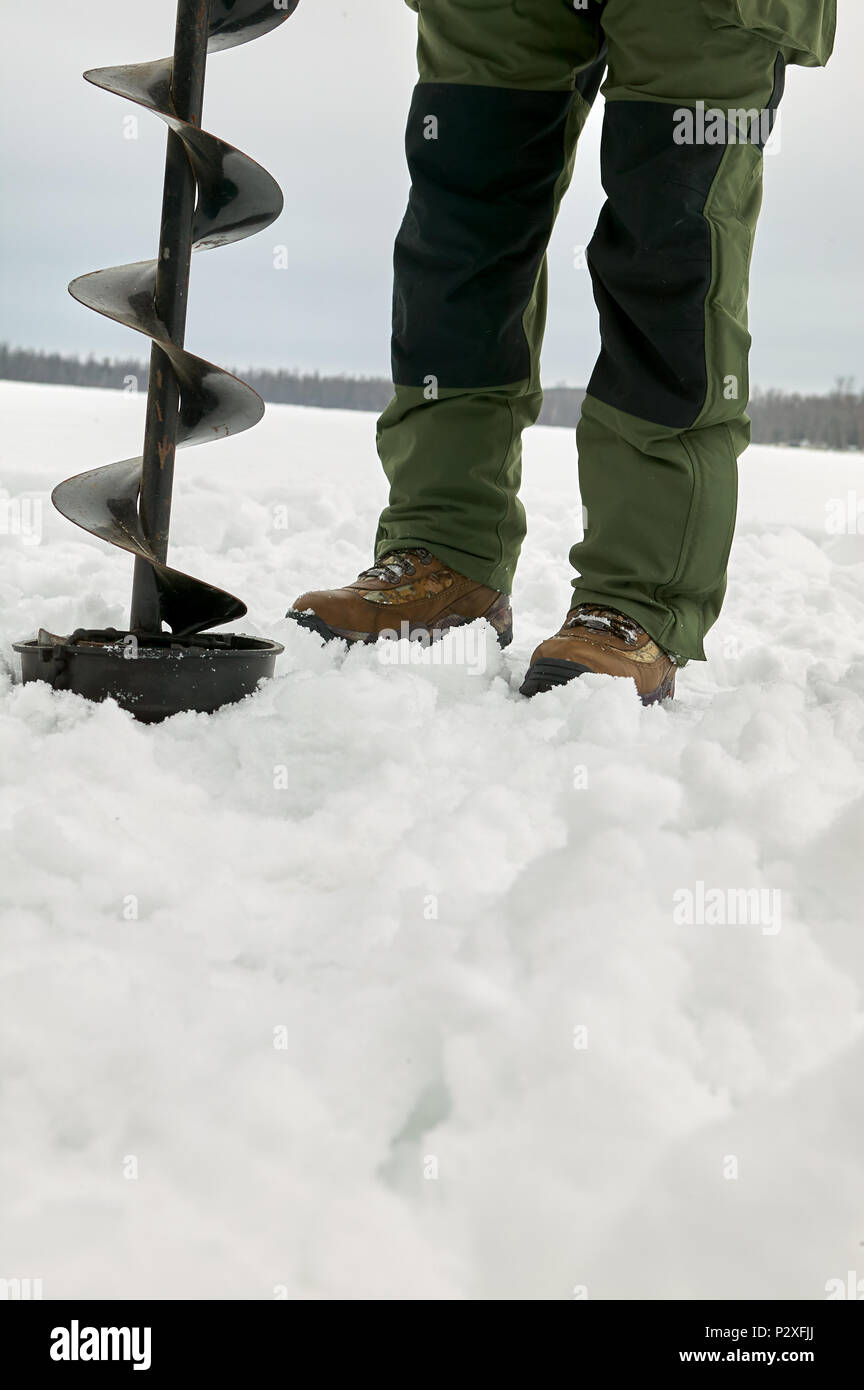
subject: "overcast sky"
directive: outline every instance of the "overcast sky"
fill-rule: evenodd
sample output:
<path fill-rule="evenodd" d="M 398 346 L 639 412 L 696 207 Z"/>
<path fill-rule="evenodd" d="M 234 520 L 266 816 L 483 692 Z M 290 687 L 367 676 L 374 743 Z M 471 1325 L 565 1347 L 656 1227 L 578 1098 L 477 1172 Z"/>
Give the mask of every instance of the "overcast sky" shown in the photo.
<path fill-rule="evenodd" d="M 388 376 L 392 241 L 408 194 L 403 152 L 404 120 L 413 81 L 415 16 L 398 0 L 304 0 L 283 28 L 242 48 L 211 58 L 203 125 L 268 166 L 286 190 L 286 211 L 274 227 L 236 247 L 201 254 L 195 261 L 187 341 L 191 349 L 224 365 L 272 365 Z M 137 139 L 125 139 L 131 106 L 82 82 L 83 68 L 155 58 L 171 50 L 174 0 L 147 0 L 147 6 L 88 0 L 82 5 L 10 5 L 3 17 L 2 86 L 2 319 L 0 337 L 20 346 L 141 357 L 147 346 L 134 334 L 89 313 L 66 296 L 65 284 L 78 273 L 155 254 L 165 134 L 161 121 L 141 113 Z M 791 69 L 783 112 L 782 151 L 767 161 L 766 201 L 757 239 L 752 298 L 753 381 L 762 386 L 823 390 L 842 374 L 862 379 L 862 165 L 859 136 L 864 17 L 860 0 L 840 0 L 841 18 L 835 59 L 826 71 Z M 602 199 L 598 173 L 600 102 L 582 139 L 574 182 L 558 224 L 551 253 L 552 303 L 544 359 L 545 384 L 585 384 L 596 354 L 597 332 L 588 272 L 574 268 L 574 248 L 588 242 Z M 274 269 L 274 246 L 289 250 L 289 268 Z"/>

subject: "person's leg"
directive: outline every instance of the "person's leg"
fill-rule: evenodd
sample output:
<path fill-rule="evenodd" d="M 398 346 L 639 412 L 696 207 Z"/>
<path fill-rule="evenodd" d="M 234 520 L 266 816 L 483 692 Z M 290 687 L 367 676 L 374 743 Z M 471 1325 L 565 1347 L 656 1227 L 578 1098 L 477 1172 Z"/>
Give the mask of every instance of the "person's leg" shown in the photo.
<path fill-rule="evenodd" d="M 588 253 L 601 323 L 602 351 L 588 389 L 578 436 L 582 500 L 587 513 L 586 538 L 572 549 L 575 602 L 605 605 L 635 619 L 662 648 L 681 659 L 703 658 L 703 637 L 720 613 L 736 510 L 737 458 L 749 442 L 747 295 L 752 242 L 762 196 L 762 142 L 782 90 L 785 62 L 826 62 L 834 40 L 834 0 L 607 0 L 601 16 L 610 54 L 602 151 L 603 181 L 608 197 Z M 742 112 L 736 138 L 733 119 L 717 121 L 712 112 Z M 770 114 L 751 129 L 753 109 Z"/>
<path fill-rule="evenodd" d="M 521 435 L 540 410 L 539 354 L 546 309 L 545 253 L 559 201 L 570 179 L 576 143 L 603 75 L 598 3 L 578 7 L 555 0 L 407 0 L 419 13 L 419 79 L 408 119 L 406 146 L 411 177 L 410 203 L 396 242 L 393 341 L 394 398 L 379 421 L 378 450 L 390 484 L 390 501 L 381 518 L 375 549 L 380 560 L 396 547 L 424 546 L 461 575 L 509 594 L 524 531 L 524 513 L 517 497 L 521 470 Z"/>

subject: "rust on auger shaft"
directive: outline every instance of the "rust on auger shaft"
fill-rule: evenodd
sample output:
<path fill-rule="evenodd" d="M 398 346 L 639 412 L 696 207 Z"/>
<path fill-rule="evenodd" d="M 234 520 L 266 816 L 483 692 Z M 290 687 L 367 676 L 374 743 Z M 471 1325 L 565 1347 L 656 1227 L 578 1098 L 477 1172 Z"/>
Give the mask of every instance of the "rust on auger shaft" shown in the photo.
<path fill-rule="evenodd" d="M 164 563 L 167 555 L 180 403 L 180 382 L 165 351 L 155 341 L 152 347 L 138 509 L 142 531 L 155 557 Z M 197 178 L 181 137 L 168 129 L 158 265 L 154 293 L 155 310 L 173 344 L 184 346 Z M 194 126 L 201 126 L 210 17 L 210 0 L 179 0 L 170 90 L 173 114 Z M 161 605 L 153 567 L 146 558 L 135 557 L 130 626 L 136 632 L 161 632 Z"/>

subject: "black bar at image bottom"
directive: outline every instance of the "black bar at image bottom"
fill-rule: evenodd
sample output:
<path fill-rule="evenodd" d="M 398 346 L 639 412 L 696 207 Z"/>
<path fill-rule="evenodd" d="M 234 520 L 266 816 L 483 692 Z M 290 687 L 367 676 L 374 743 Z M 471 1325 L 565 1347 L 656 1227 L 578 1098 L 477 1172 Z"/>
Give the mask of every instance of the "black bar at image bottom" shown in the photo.
<path fill-rule="evenodd" d="M 98 1375 L 98 1368 L 109 1369 L 114 1375 L 139 1372 L 156 1379 L 190 1371 L 223 1376 L 268 1362 L 287 1368 L 301 1346 L 325 1364 L 339 1359 L 330 1339 L 317 1349 L 290 1303 L 319 1303 L 315 1296 L 293 1299 L 279 1286 L 267 1300 L 230 1301 L 53 1301 L 40 1299 L 32 1281 L 22 1281 L 22 1289 L 7 1288 L 5 1301 L 0 1301 L 0 1332 L 7 1366 L 48 1376 Z M 861 1309 L 841 1305 L 864 1298 L 856 1283 L 855 1291 L 817 1301 L 678 1302 L 592 1301 L 583 1295 L 566 1299 L 572 1305 L 553 1327 L 567 1336 L 559 1353 L 574 1360 L 574 1369 L 665 1371 L 675 1366 L 809 1366 L 824 1376 L 856 1364 L 860 1357 L 862 1326 Z M 423 1371 L 452 1375 L 459 1360 L 444 1327 L 432 1341 L 419 1323 L 416 1331 L 423 1339 Z M 472 1361 L 493 1359 L 499 1343 L 487 1334 L 478 1338 Z M 391 1334 L 381 1331 L 375 1362 L 385 1361 Z M 303 1323 L 312 1315 L 314 1336 L 315 1310 L 304 1308 Z M 363 1338 L 367 1358 L 371 1353 L 368 1338 Z M 358 1345 L 352 1342 L 355 1370 Z M 499 1344 L 503 1347 L 513 1348 L 509 1338 Z"/>

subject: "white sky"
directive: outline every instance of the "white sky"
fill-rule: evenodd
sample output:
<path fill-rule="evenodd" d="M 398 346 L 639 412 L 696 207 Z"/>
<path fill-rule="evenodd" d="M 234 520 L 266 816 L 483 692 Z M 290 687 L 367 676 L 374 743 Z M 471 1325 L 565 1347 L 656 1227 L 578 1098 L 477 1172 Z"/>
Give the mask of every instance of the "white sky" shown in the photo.
<path fill-rule="evenodd" d="M 204 125 L 268 166 L 286 190 L 286 210 L 276 226 L 237 247 L 203 254 L 194 261 L 188 346 L 223 365 L 271 365 L 388 376 L 392 241 L 408 195 L 402 132 L 412 84 L 415 16 L 398 0 L 302 0 L 297 13 L 276 33 L 210 60 Z M 19 6 L 3 18 L 0 175 L 4 191 L 0 249 L 0 338 L 28 347 L 135 356 L 146 354 L 144 340 L 83 310 L 64 293 L 75 274 L 155 254 L 165 132 L 160 121 L 141 113 L 138 140 L 124 139 L 124 120 L 133 108 L 81 81 L 83 68 L 153 58 L 171 51 L 174 0 L 149 0 L 146 6 L 117 5 L 116 0 L 88 0 L 85 5 Z M 767 162 L 766 201 L 757 241 L 751 323 L 754 336 L 753 381 L 759 385 L 822 390 L 843 374 L 862 380 L 862 165 L 858 135 L 864 14 L 854 0 L 842 0 L 837 52 L 827 71 L 791 69 L 784 106 L 782 151 Z M 551 253 L 552 301 L 544 361 L 545 384 L 585 384 L 597 352 L 597 330 L 587 271 L 573 269 L 573 247 L 588 242 L 602 199 L 598 170 L 601 103 L 597 105 L 581 144 L 574 182 L 557 227 Z M 290 269 L 274 270 L 273 247 L 289 247 Z"/>

